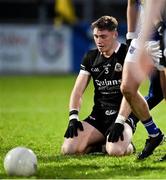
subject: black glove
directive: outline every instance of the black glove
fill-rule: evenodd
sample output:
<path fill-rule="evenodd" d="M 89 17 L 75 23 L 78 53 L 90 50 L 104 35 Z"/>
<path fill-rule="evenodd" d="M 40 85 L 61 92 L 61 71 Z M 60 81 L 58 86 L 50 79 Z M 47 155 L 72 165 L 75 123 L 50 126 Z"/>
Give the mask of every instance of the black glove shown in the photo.
<path fill-rule="evenodd" d="M 124 129 L 124 125 L 120 123 L 115 123 L 109 127 L 106 133 L 107 136 L 108 134 L 108 142 L 112 142 L 113 143 L 118 141 L 119 139 L 119 138 L 123 141 L 124 140 L 123 133 Z"/>
<path fill-rule="evenodd" d="M 71 119 L 69 122 L 68 127 L 65 133 L 64 137 L 69 138 L 73 138 L 74 136 L 78 136 L 78 134 L 77 130 L 80 129 L 82 131 L 83 131 L 83 127 L 81 122 L 76 119 Z"/>

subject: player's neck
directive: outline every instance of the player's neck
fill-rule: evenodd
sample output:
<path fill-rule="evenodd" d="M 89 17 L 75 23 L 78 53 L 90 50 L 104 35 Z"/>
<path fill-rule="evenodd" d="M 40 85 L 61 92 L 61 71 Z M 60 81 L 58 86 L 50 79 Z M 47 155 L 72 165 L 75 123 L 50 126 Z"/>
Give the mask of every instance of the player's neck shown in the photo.
<path fill-rule="evenodd" d="M 108 58 L 111 57 L 114 52 L 116 52 L 117 49 L 119 45 L 119 42 L 117 40 L 113 45 L 113 46 L 109 51 L 105 52 L 102 53 L 104 57 Z"/>

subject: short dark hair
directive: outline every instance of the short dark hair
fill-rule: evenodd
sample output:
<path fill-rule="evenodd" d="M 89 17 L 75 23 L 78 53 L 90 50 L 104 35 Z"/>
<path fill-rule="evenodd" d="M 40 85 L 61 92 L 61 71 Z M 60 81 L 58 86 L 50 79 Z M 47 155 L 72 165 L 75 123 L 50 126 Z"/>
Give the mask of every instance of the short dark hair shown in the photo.
<path fill-rule="evenodd" d="M 98 19 L 91 24 L 91 27 L 92 29 L 97 28 L 101 30 L 108 30 L 110 31 L 117 30 L 118 25 L 118 21 L 114 17 L 105 15 L 106 16 L 103 16 Z"/>

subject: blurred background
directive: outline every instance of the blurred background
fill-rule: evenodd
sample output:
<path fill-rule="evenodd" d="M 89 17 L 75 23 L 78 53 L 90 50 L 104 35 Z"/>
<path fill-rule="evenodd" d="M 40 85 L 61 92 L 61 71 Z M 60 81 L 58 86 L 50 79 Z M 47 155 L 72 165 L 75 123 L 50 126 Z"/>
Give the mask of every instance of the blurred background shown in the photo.
<path fill-rule="evenodd" d="M 126 12 L 127 0 L 0 0 L 0 74 L 63 74 L 76 73 L 79 71 L 80 63 L 85 52 L 89 49 L 93 48 L 94 46 L 92 34 L 90 27 L 91 22 L 103 15 L 108 15 L 115 16 L 119 22 L 119 40 L 123 42 L 125 41 L 126 27 Z"/>

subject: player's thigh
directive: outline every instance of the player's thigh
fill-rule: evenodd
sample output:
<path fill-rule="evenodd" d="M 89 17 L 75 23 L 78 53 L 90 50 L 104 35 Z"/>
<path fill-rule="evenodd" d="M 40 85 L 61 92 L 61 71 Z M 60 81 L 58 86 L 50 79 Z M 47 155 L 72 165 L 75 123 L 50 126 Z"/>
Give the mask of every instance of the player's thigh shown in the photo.
<path fill-rule="evenodd" d="M 90 145 L 100 142 L 104 141 L 105 139 L 104 135 L 98 130 L 90 124 L 88 122 L 84 121 L 81 123 L 83 123 L 83 127 L 85 127 L 86 131 L 82 136 L 84 136 L 83 139 L 85 136 L 86 142 L 89 146 Z M 84 133 L 82 132 L 81 132 L 79 133 Z"/>
<path fill-rule="evenodd" d="M 124 62 L 123 70 L 122 79 L 121 88 L 122 92 L 127 91 L 133 91 L 131 90 L 136 91 L 138 89 L 139 85 L 138 80 L 137 82 L 134 74 L 133 76 L 133 69 L 137 69 L 135 67 L 135 63 L 126 62 L 125 64 Z"/>
<path fill-rule="evenodd" d="M 124 138 L 123 142 L 120 138 L 119 141 L 115 143 L 109 142 L 107 140 L 106 145 L 106 149 L 109 154 L 118 155 L 124 155 L 124 154 L 126 151 L 128 147 L 132 140 L 133 132 L 132 134 L 132 129 L 126 122 L 124 125 L 124 129 L 123 134 Z"/>
<path fill-rule="evenodd" d="M 133 39 L 130 46 L 126 56 L 124 64 L 123 69 L 122 83 L 125 83 L 128 87 L 133 86 L 137 87 L 135 88 L 137 89 L 140 83 L 144 80 L 147 75 L 147 74 L 152 67 L 152 63 L 149 63 L 149 61 L 151 62 L 149 59 L 149 58 L 150 57 L 143 53 L 141 53 L 141 56 L 138 60 L 138 55 L 140 52 L 138 44 L 138 40 L 137 39 Z M 127 84 L 129 81 L 130 83 L 131 84 Z"/>
<path fill-rule="evenodd" d="M 90 124 L 88 122 L 84 121 L 82 121 L 83 126 L 84 130 L 85 131 L 79 131 L 79 137 L 78 137 L 80 141 L 86 143 L 84 144 L 90 145 L 103 141 L 105 138 L 102 133 Z"/>
<path fill-rule="evenodd" d="M 73 138 L 65 138 L 64 142 L 63 147 L 66 146 L 69 148 L 74 149 L 76 149 L 72 151 L 78 151 L 76 150 L 83 151 L 87 148 L 87 147 L 103 141 L 105 138 L 101 132 L 99 131 L 94 127 L 88 123 L 84 121 L 82 121 L 82 123 L 84 130 L 82 131 L 78 130 L 78 136 L 74 136 Z"/>

